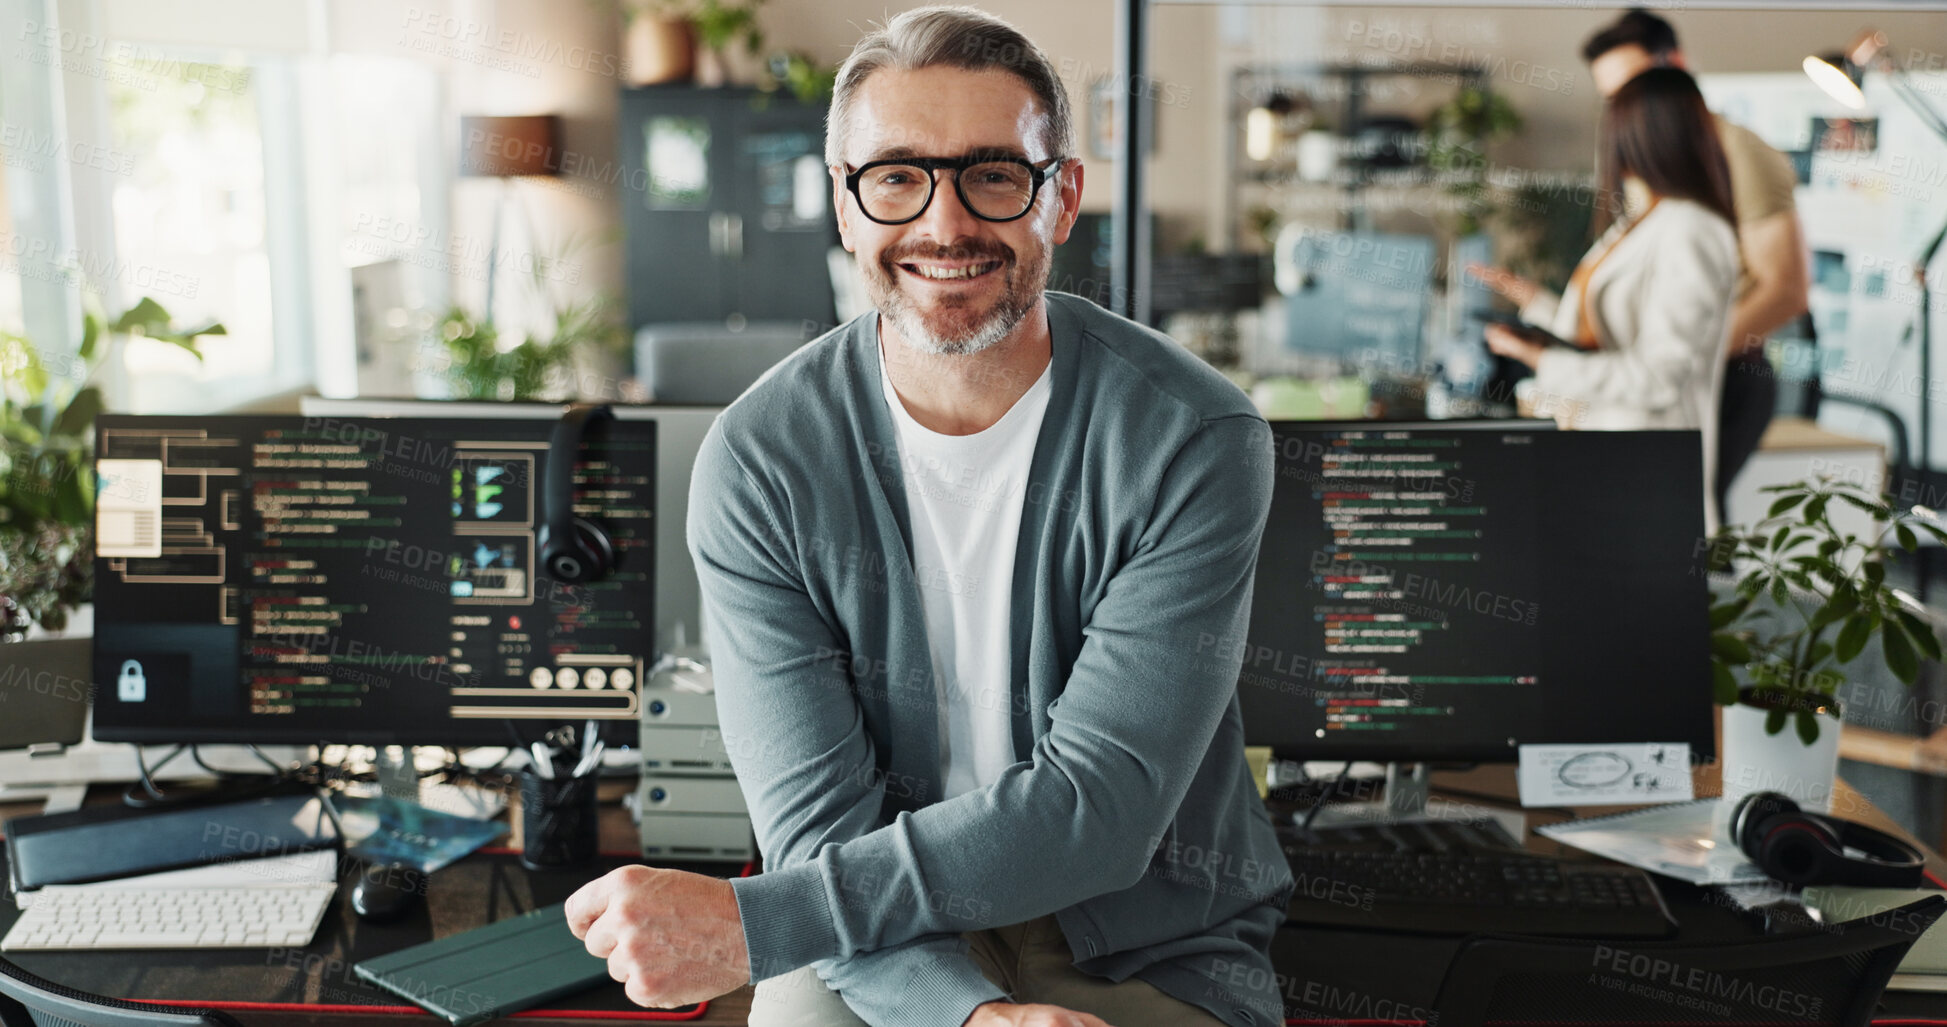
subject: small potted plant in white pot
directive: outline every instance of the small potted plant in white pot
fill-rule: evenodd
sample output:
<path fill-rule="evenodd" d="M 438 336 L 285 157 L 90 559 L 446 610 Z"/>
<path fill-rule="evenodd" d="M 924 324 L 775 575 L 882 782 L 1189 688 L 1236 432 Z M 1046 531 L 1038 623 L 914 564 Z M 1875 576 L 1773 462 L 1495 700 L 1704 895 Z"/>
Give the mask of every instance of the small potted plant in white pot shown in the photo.
<path fill-rule="evenodd" d="M 1927 611 L 1907 594 L 1886 584 L 1886 566 L 1896 549 L 1917 550 L 1923 532 L 1947 544 L 1947 533 L 1929 512 L 1825 478 L 1764 489 L 1777 495 L 1763 520 L 1751 526 L 1727 526 L 1718 534 L 1716 552 L 1738 575 L 1733 593 L 1712 608 L 1715 697 L 1723 707 L 1723 794 L 1728 801 L 1754 791 L 1782 791 L 1809 809 L 1828 810 L 1837 769 L 1841 687 L 1860 673 L 1863 660 L 1879 659 L 1898 681 L 1910 687 L 1919 677 L 1922 659 L 1940 661 L 1943 647 Z M 1838 503 L 1869 514 L 1874 526 L 1863 536 L 1835 524 L 1830 514 Z"/>

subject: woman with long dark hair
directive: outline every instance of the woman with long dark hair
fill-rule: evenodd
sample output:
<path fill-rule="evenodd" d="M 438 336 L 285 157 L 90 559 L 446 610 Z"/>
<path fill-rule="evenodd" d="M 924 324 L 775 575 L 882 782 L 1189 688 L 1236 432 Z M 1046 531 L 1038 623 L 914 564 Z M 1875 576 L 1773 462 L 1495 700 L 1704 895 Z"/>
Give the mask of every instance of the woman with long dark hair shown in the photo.
<path fill-rule="evenodd" d="M 1596 243 L 1580 261 L 1562 297 L 1541 293 L 1523 305 L 1522 320 L 1546 329 L 1544 334 L 1491 324 L 1486 332 L 1489 348 L 1535 369 L 1529 404 L 1539 416 L 1554 416 L 1563 427 L 1597 429 L 1693 428 L 1702 430 L 1707 522 L 1717 522 L 1713 487 L 1723 350 L 1740 262 L 1728 168 L 1712 117 L 1691 75 L 1675 67 L 1657 67 L 1641 73 L 1613 94 L 1604 113 L 1598 159 L 1602 168 Z"/>

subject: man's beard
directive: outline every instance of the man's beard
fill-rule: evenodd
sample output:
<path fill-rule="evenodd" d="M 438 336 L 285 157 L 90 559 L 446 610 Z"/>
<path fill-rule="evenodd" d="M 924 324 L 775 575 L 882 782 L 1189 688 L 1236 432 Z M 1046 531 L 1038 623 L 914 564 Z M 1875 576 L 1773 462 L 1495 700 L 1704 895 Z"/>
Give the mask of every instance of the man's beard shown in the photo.
<path fill-rule="evenodd" d="M 876 262 L 859 262 L 866 289 L 876 308 L 908 345 L 927 355 L 966 356 L 978 353 L 1005 339 L 1027 316 L 1041 297 L 1048 273 L 1050 259 L 1046 248 L 1037 248 L 1026 263 L 1019 262 L 1013 249 L 997 242 L 939 247 L 916 245 L 885 251 Z M 1001 266 L 988 274 L 1002 276 L 1002 293 L 984 310 L 960 302 L 925 313 L 905 289 L 898 263 L 916 259 L 959 261 L 999 260 Z"/>

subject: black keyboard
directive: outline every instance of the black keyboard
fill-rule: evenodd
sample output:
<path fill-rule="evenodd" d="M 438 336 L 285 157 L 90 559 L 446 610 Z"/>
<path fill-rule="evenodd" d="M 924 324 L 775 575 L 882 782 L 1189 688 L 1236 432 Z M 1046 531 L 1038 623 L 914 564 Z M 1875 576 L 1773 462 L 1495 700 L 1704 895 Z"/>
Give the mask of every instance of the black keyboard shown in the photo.
<path fill-rule="evenodd" d="M 1647 873 L 1630 867 L 1569 862 L 1520 852 L 1446 851 L 1369 851 L 1317 848 L 1287 836 L 1284 850 L 1298 888 L 1286 912 L 1289 923 L 1433 934 L 1512 933 L 1572 937 L 1639 938 L 1668 937 L 1677 926 Z"/>

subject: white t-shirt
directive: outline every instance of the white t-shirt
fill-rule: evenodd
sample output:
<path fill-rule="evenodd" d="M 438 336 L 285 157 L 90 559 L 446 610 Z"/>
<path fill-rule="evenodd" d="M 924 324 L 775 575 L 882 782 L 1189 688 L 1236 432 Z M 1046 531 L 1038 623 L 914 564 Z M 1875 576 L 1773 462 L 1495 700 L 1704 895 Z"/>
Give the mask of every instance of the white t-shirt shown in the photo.
<path fill-rule="evenodd" d="M 881 380 L 896 430 L 911 524 L 914 565 L 941 708 L 941 772 L 946 799 L 987 786 L 1014 761 L 1011 712 L 1011 616 L 1013 571 L 1024 501 L 1035 445 L 1052 389 L 1047 368 L 996 424 L 969 436 L 942 435 L 923 427 L 910 416 L 886 375 L 882 341 Z"/>

